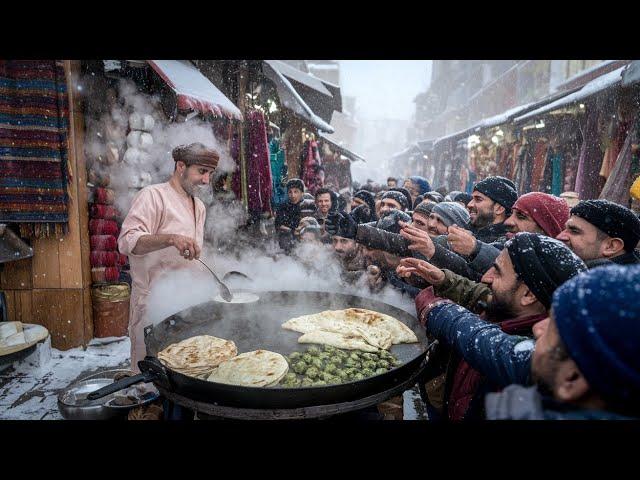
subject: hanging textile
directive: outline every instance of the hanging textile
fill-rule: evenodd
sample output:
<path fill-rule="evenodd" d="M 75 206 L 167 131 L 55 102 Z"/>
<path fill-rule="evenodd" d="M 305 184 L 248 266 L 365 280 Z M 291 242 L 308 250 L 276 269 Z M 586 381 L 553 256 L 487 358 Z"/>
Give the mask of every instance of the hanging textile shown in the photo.
<path fill-rule="evenodd" d="M 533 164 L 531 170 L 530 183 L 527 189 L 521 192 L 540 191 L 540 188 L 543 177 L 547 155 L 548 143 L 543 139 L 539 139 L 535 144 L 533 156 Z"/>
<path fill-rule="evenodd" d="M 563 192 L 564 184 L 564 164 L 562 152 L 558 150 L 550 152 L 548 160 L 550 167 L 551 175 L 550 188 L 550 192 L 552 195 L 559 196 Z"/>
<path fill-rule="evenodd" d="M 247 180 L 248 210 L 252 213 L 271 213 L 272 180 L 271 173 L 269 146 L 267 140 L 266 124 L 264 114 L 258 110 L 249 111 L 247 118 L 248 130 L 248 141 L 249 145 L 247 159 Z"/>
<path fill-rule="evenodd" d="M 323 179 L 321 175 L 322 165 L 317 142 L 314 140 L 309 140 L 305 142 L 302 154 L 302 170 L 303 174 L 302 179 L 308 192 L 314 196 L 316 190 L 323 187 Z"/>
<path fill-rule="evenodd" d="M 63 62 L 54 60 L 34 60 L 28 61 L 0 60 L 0 222 L 13 222 L 20 223 L 21 236 L 44 237 L 52 236 L 63 237 L 68 227 L 68 199 L 67 186 L 70 174 L 67 158 L 68 152 L 68 97 Z"/>
<path fill-rule="evenodd" d="M 599 140 L 598 125 L 599 109 L 588 110 L 586 123 L 578 164 L 578 169 L 576 175 L 575 191 L 579 194 L 579 198 L 583 200 L 597 198 L 599 190 L 599 178 L 598 174 L 600 169 L 602 159 Z"/>
<path fill-rule="evenodd" d="M 610 143 L 605 151 L 601 167 L 599 174 L 606 179 L 608 178 L 615 165 L 616 161 L 626 139 L 630 125 L 630 123 L 621 121 L 616 124 L 615 132 Z"/>
<path fill-rule="evenodd" d="M 286 182 L 287 174 L 285 151 L 281 148 L 279 139 L 273 138 L 269 144 L 271 172 L 272 178 L 272 206 L 275 210 L 279 205 L 287 200 Z"/>
<path fill-rule="evenodd" d="M 632 144 L 638 144 L 637 125 L 636 128 L 632 129 L 627 136 L 613 168 L 606 183 L 603 188 L 599 198 L 607 199 L 622 205 L 627 205 L 629 201 L 629 192 L 633 179 L 631 174 L 632 160 Z M 636 122 L 640 121 L 637 116 Z"/>
<path fill-rule="evenodd" d="M 231 188 L 235 195 L 237 199 L 242 199 L 242 176 L 244 172 L 242 172 L 240 158 L 240 139 L 238 134 L 234 133 L 231 140 L 230 151 L 231 156 L 235 163 L 235 169 L 233 173 L 231 184 Z"/>

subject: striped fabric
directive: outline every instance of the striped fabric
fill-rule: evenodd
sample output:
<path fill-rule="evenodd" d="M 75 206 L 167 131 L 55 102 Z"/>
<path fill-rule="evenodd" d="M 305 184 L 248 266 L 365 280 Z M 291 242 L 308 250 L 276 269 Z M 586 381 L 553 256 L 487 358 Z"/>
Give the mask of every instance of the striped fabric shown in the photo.
<path fill-rule="evenodd" d="M 67 160 L 68 104 L 66 80 L 62 61 L 50 60 L 0 60 L 0 222 L 19 222 L 22 235 L 40 237 L 53 235 L 60 236 L 66 232 L 68 218 L 67 200 L 68 166 Z"/>

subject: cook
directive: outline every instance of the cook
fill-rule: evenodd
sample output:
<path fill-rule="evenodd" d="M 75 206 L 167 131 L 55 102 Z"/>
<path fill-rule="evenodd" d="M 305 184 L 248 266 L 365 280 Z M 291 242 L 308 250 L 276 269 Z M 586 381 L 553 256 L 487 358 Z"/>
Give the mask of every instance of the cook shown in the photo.
<path fill-rule="evenodd" d="M 199 258 L 203 242 L 203 235 L 206 212 L 204 204 L 196 195 L 198 189 L 209 184 L 211 174 L 218 165 L 219 155 L 216 150 L 200 143 L 177 146 L 172 152 L 175 168 L 169 182 L 147 186 L 138 192 L 124 221 L 118 241 L 118 247 L 121 253 L 128 255 L 131 267 L 132 287 L 130 303 L 129 334 L 131 342 L 131 366 L 134 371 L 139 371 L 137 363 L 144 358 L 146 353 L 143 330 L 150 323 L 146 315 L 147 300 L 153 283 L 163 274 L 186 268 L 199 269 L 196 263 L 185 261 Z"/>

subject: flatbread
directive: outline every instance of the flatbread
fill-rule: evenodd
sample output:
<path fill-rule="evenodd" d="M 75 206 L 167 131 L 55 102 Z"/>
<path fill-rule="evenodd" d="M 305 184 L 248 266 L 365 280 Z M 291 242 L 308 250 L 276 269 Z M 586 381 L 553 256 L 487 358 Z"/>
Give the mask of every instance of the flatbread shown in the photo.
<path fill-rule="evenodd" d="M 418 339 L 415 333 L 406 325 L 392 316 L 365 309 L 355 308 L 351 308 L 343 311 L 348 320 L 360 322 L 386 330 L 392 336 L 393 344 L 406 343 L 417 343 Z"/>
<path fill-rule="evenodd" d="M 265 350 L 257 350 L 244 353 L 222 363 L 214 370 L 208 378 L 208 381 L 242 386 L 257 387 L 265 387 L 275 385 L 285 376 L 288 371 L 288 363 L 284 357 L 278 353 Z"/>
<path fill-rule="evenodd" d="M 349 350 L 359 350 L 373 353 L 378 352 L 379 349 L 367 343 L 361 335 L 357 334 L 347 334 L 324 330 L 319 329 L 303 334 L 298 340 L 299 343 L 309 343 L 327 345 L 333 346 L 337 348 Z"/>
<path fill-rule="evenodd" d="M 175 344 L 170 345 L 158 353 L 158 357 L 165 365 L 174 370 L 184 374 L 196 377 L 208 376 L 219 364 L 237 355 L 237 348 L 235 342 L 208 335 L 201 335 L 189 338 Z"/>
<path fill-rule="evenodd" d="M 355 308 L 341 310 L 329 310 L 313 314 L 297 317 L 289 320 L 282 325 L 283 328 L 303 333 L 307 333 L 317 329 L 332 329 L 336 324 L 347 325 L 353 325 L 354 323 L 370 331 L 384 330 L 390 335 L 392 344 L 409 343 L 414 343 L 418 342 L 417 337 L 413 331 L 404 324 L 393 317 L 370 310 Z M 377 330 L 370 330 L 374 328 Z"/>

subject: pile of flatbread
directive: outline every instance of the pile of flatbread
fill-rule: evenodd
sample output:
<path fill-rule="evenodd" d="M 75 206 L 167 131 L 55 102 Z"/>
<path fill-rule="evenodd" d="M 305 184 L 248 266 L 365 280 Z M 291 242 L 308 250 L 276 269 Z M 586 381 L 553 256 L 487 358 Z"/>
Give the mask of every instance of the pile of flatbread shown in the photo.
<path fill-rule="evenodd" d="M 178 343 L 170 345 L 158 353 L 158 358 L 167 366 L 171 369 L 186 375 L 201 378 L 205 378 L 209 376 L 215 368 L 223 362 L 237 355 L 237 348 L 235 342 L 208 335 L 199 335 L 184 340 Z"/>
<path fill-rule="evenodd" d="M 330 345 L 337 348 L 370 352 L 376 352 L 382 349 L 387 350 L 394 344 L 419 342 L 416 336 L 411 329 L 398 320 L 388 315 L 369 310 L 356 308 L 341 310 L 329 310 L 313 314 L 297 317 L 289 320 L 283 324 L 282 328 L 302 333 L 298 340 L 299 343 L 309 343 Z"/>
<path fill-rule="evenodd" d="M 209 381 L 220 383 L 253 387 L 268 387 L 277 384 L 285 376 L 288 371 L 288 363 L 284 357 L 278 353 L 265 350 L 256 350 L 250 352 L 244 353 L 228 360 L 220 364 L 211 374 L 208 378 Z"/>
<path fill-rule="evenodd" d="M 237 348 L 235 342 L 208 335 L 201 335 L 192 337 L 170 346 L 158 353 L 158 357 L 167 367 L 186 375 L 213 382 L 244 386 L 261 387 L 268 387 L 277 384 L 288 373 L 288 364 L 285 358 L 279 353 L 263 350 L 258 350 L 238 355 Z"/>

